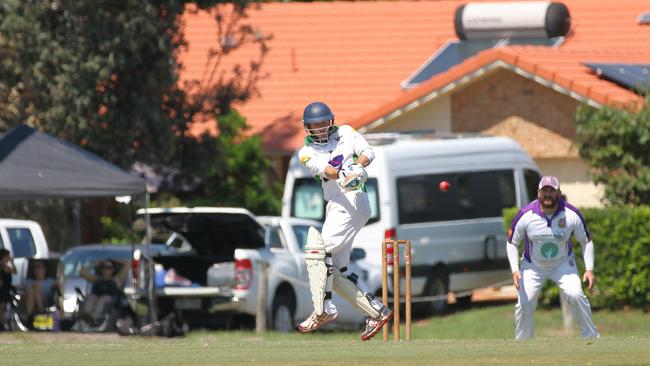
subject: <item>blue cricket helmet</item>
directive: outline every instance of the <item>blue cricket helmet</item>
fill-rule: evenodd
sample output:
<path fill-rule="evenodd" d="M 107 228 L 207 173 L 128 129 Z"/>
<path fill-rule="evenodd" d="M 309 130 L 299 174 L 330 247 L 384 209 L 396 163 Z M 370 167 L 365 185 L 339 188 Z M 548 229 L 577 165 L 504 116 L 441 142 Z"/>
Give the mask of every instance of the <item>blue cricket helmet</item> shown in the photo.
<path fill-rule="evenodd" d="M 319 102 L 312 102 L 305 107 L 303 114 L 303 124 L 311 143 L 320 144 L 324 144 L 329 141 L 329 137 L 336 129 L 334 125 L 334 115 L 329 107 L 325 103 Z M 311 125 L 323 122 L 330 122 L 327 126 L 316 128 L 309 127 Z"/>

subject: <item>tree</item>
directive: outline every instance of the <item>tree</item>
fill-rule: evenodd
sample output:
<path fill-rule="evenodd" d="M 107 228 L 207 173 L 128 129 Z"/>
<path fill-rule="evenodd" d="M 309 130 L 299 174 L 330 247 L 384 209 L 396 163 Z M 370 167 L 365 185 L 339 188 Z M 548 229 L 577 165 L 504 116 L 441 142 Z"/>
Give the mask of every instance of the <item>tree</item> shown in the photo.
<path fill-rule="evenodd" d="M 247 1 L 239 1 L 217 8 L 218 0 L 183 1 L 173 0 L 99 0 L 91 1 L 39 0 L 6 0 L 0 7 L 0 103 L 0 127 L 6 129 L 25 123 L 79 145 L 128 170 L 136 161 L 158 169 L 174 169 L 178 180 L 191 181 L 203 178 L 194 174 L 205 171 L 205 165 L 212 163 L 207 159 L 185 159 L 186 154 L 193 156 L 204 151 L 201 145 L 210 142 L 208 137 L 198 138 L 190 134 L 192 123 L 202 115 L 228 113 L 231 102 L 247 100 L 255 91 L 255 83 L 259 76 L 259 66 L 266 51 L 265 37 L 250 25 L 244 23 Z M 178 52 L 187 45 L 182 30 L 181 17 L 192 2 L 198 10 L 210 8 L 219 29 L 218 39 L 233 39 L 216 46 L 212 53 L 211 63 L 213 70 L 205 81 L 180 85 L 178 75 L 182 66 L 177 61 Z M 238 65 L 232 70 L 219 70 L 222 56 L 247 43 L 259 46 L 259 57 L 246 68 Z"/>
<path fill-rule="evenodd" d="M 202 181 L 191 193 L 188 199 L 193 205 L 242 206 L 247 208 L 257 214 L 279 214 L 281 202 L 279 198 L 282 188 L 277 181 L 270 179 L 266 172 L 271 170 L 270 161 L 262 155 L 261 140 L 260 136 L 246 137 L 243 133 L 248 129 L 245 118 L 232 109 L 227 115 L 217 116 L 219 134 L 213 147 L 214 154 L 222 156 L 221 161 L 225 164 L 212 166 L 207 178 Z M 225 195 L 221 192 L 229 192 Z"/>
<path fill-rule="evenodd" d="M 608 203 L 616 205 L 633 205 L 650 204 L 650 137 L 650 94 L 646 94 L 645 104 L 637 111 L 611 108 L 606 106 L 596 109 L 588 107 L 581 107 L 578 111 L 576 120 L 577 126 L 577 141 L 581 156 L 591 167 L 591 176 L 595 183 L 605 185 L 605 199 Z"/>
<path fill-rule="evenodd" d="M 246 11 L 249 0 L 103 0 L 81 1 L 59 0 L 5 0 L 0 5 L 0 129 L 5 130 L 24 123 L 83 147 L 126 169 L 130 169 L 134 163 L 145 164 L 168 178 L 162 188 L 174 192 L 204 187 L 206 181 L 215 181 L 221 170 L 231 165 L 229 154 L 221 154 L 221 140 L 209 135 L 196 136 L 191 133 L 193 124 L 204 116 L 229 115 L 232 102 L 242 102 L 254 95 L 269 37 L 246 22 Z M 208 10 L 218 26 L 217 39 L 223 40 L 211 50 L 210 71 L 204 80 L 181 84 L 178 79 L 181 68 L 177 55 L 187 44 L 182 29 L 181 15 L 186 11 Z M 246 65 L 238 65 L 227 71 L 222 65 L 223 56 L 242 46 L 256 46 L 259 54 Z M 234 192 L 204 189 L 202 193 L 217 195 L 208 199 L 214 202 L 221 202 L 236 196 Z M 228 185 L 228 189 L 248 190 L 248 180 L 236 185 Z M 257 191 L 261 188 L 255 180 L 250 189 Z M 269 164 L 255 161 L 261 169 Z M 253 141 L 250 146 L 260 148 Z M 250 192 L 246 197 L 260 193 Z"/>

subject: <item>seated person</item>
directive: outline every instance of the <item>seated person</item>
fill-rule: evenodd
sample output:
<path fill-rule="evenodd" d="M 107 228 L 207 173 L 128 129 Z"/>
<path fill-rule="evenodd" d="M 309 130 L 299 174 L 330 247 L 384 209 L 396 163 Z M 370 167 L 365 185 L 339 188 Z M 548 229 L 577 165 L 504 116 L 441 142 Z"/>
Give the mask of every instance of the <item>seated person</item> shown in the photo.
<path fill-rule="evenodd" d="M 86 295 L 86 298 L 82 306 L 81 313 L 85 316 L 95 320 L 101 318 L 106 307 L 109 304 L 118 296 L 128 276 L 130 265 L 130 261 L 121 261 L 122 266 L 120 271 L 117 273 L 113 260 L 100 260 L 98 268 L 98 274 L 93 274 L 87 267 L 81 268 L 80 275 L 92 284 L 90 293 Z"/>
<path fill-rule="evenodd" d="M 11 300 L 12 274 L 16 274 L 16 268 L 10 253 L 7 249 L 2 248 L 0 251 L 0 330 L 4 330 L 5 326 L 4 322 L 5 318 L 5 312 L 6 306 Z"/>
<path fill-rule="evenodd" d="M 42 313 L 46 311 L 46 308 L 55 303 L 54 293 L 58 286 L 54 278 L 47 278 L 47 266 L 45 261 L 39 260 L 34 260 L 32 264 L 32 276 L 26 280 L 26 314 L 29 319 L 31 319 L 35 313 Z"/>

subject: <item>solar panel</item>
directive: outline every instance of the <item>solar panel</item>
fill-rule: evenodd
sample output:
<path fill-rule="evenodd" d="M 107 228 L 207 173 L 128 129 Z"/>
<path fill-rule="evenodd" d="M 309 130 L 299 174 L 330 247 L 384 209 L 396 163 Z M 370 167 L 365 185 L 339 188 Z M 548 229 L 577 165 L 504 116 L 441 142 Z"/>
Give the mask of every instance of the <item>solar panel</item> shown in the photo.
<path fill-rule="evenodd" d="M 436 75 L 444 72 L 452 67 L 461 63 L 466 59 L 471 57 L 482 51 L 492 48 L 510 45 L 529 45 L 555 47 L 559 46 L 563 41 L 565 37 L 556 37 L 552 38 L 518 38 L 465 40 L 449 41 L 444 45 L 409 77 L 400 85 L 405 89 L 414 87 L 421 83 L 430 79 Z"/>
<path fill-rule="evenodd" d="M 585 63 L 585 65 L 589 67 L 602 78 L 632 90 L 638 93 L 646 91 L 650 86 L 650 64 L 634 64 L 612 63 Z"/>

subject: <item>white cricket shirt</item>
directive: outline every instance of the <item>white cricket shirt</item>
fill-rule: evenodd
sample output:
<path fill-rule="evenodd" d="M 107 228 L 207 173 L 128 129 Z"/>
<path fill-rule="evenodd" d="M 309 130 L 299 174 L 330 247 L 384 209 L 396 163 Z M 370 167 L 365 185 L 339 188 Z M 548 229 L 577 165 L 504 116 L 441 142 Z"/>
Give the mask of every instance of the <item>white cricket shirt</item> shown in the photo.
<path fill-rule="evenodd" d="M 513 220 L 509 233 L 509 242 L 517 246 L 522 242 L 524 243 L 523 258 L 534 265 L 544 268 L 554 268 L 561 264 L 568 256 L 574 256 L 571 240 L 572 235 L 585 248 L 586 244 L 591 241 L 591 237 L 583 217 L 579 210 L 560 198 L 557 209 L 553 216 L 549 218 L 543 213 L 539 200 L 535 200 L 521 209 Z"/>
<path fill-rule="evenodd" d="M 324 199 L 328 201 L 337 196 L 346 192 L 335 180 L 331 180 L 325 177 L 325 169 L 327 165 L 340 169 L 349 165 L 359 156 L 363 154 L 371 161 L 374 157 L 374 153 L 368 143 L 362 135 L 353 128 L 347 125 L 337 126 L 335 131 L 330 134 L 327 144 L 316 144 L 312 143 L 308 136 L 306 139 L 306 145 L 299 150 L 299 158 L 301 163 L 308 168 L 312 175 L 321 182 L 324 194 Z"/>

